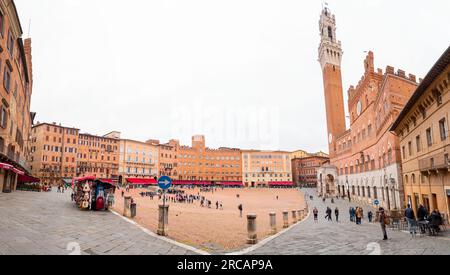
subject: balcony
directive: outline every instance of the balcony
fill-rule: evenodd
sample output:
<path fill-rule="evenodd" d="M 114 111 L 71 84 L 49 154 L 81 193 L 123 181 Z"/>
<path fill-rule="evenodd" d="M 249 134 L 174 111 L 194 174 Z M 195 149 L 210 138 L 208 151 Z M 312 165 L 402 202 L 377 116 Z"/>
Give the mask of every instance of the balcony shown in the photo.
<path fill-rule="evenodd" d="M 444 152 L 442 152 L 419 160 L 419 170 L 423 173 L 429 173 L 443 171 L 450 171 L 450 165 L 449 154 Z"/>

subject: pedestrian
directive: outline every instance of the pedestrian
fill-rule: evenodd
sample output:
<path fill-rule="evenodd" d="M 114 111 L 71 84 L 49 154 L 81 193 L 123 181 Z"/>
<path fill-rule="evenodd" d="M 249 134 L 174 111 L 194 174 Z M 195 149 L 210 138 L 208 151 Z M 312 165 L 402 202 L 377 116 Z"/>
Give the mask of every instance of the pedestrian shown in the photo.
<path fill-rule="evenodd" d="M 357 207 L 356 210 L 356 224 L 361 225 L 362 216 L 363 214 L 362 209 L 361 207 Z"/>
<path fill-rule="evenodd" d="M 412 209 L 410 204 L 408 204 L 407 208 L 404 213 L 408 223 L 410 234 L 414 237 L 416 233 L 416 223 L 414 210 Z"/>
<path fill-rule="evenodd" d="M 314 221 L 317 222 L 318 220 L 318 209 L 315 207 L 313 211 L 314 217 Z"/>
<path fill-rule="evenodd" d="M 327 221 L 332 221 L 332 215 L 331 217 L 332 212 L 331 208 L 327 207 L 325 219 L 329 220 Z"/>
<path fill-rule="evenodd" d="M 216 201 L 216 210 L 220 209 L 219 208 L 219 203 L 220 202 Z"/>
<path fill-rule="evenodd" d="M 372 223 L 373 217 L 373 212 L 371 211 L 369 211 L 368 214 L 369 223 Z"/>
<path fill-rule="evenodd" d="M 336 221 L 337 222 L 339 222 L 339 209 L 336 207 L 335 211 Z"/>
<path fill-rule="evenodd" d="M 381 228 L 383 235 L 383 240 L 388 240 L 387 232 L 386 229 L 386 225 L 390 224 L 389 223 L 389 220 L 385 213 L 384 209 L 381 206 L 379 209 L 379 220 Z"/>
<path fill-rule="evenodd" d="M 122 189 L 121 193 L 122 199 L 124 196 L 124 191 Z"/>
<path fill-rule="evenodd" d="M 353 222 L 353 214 L 352 207 L 350 207 L 349 210 L 350 222 Z"/>
<path fill-rule="evenodd" d="M 240 213 L 240 217 L 242 218 L 243 206 L 241 203 L 238 207 Z"/>

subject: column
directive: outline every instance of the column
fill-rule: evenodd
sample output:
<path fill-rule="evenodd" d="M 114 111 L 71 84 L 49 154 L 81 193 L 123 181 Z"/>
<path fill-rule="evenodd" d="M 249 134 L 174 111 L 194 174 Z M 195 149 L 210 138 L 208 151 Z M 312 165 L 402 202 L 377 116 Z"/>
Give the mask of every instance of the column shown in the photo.
<path fill-rule="evenodd" d="M 275 234 L 277 233 L 276 218 L 276 213 L 274 212 L 272 212 L 269 214 L 270 218 L 270 222 L 271 234 Z"/>
<path fill-rule="evenodd" d="M 157 234 L 161 236 L 168 236 L 168 219 L 169 205 L 159 205 L 159 214 L 158 227 Z"/>
<path fill-rule="evenodd" d="M 247 227 L 248 235 L 247 244 L 255 244 L 259 241 L 257 240 L 256 225 L 256 221 L 257 215 L 253 214 L 249 214 L 248 216 L 247 214 Z"/>
<path fill-rule="evenodd" d="M 298 222 L 297 215 L 296 211 L 294 210 L 290 212 L 292 212 L 293 225 L 294 224 Z"/>
<path fill-rule="evenodd" d="M 132 200 L 131 196 L 125 196 L 124 199 L 124 205 L 123 216 L 130 218 L 131 216 L 131 198 Z"/>
<path fill-rule="evenodd" d="M 288 218 L 289 212 L 287 211 L 283 211 L 283 228 L 287 228 L 289 227 L 289 223 Z"/>

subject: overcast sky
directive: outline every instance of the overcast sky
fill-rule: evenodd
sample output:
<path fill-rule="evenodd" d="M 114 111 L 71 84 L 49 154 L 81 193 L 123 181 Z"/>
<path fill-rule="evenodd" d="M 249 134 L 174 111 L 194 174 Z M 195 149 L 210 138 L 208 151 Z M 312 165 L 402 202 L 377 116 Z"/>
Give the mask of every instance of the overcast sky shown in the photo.
<path fill-rule="evenodd" d="M 158 139 L 164 142 L 171 138 L 179 139 L 183 144 L 190 144 L 192 135 L 205 134 L 209 148 L 222 146 L 257 149 L 327 151 L 327 138 L 322 76 L 318 59 L 319 31 L 318 23 L 323 1 L 275 0 L 68 0 L 15 0 L 26 37 L 30 18 L 32 20 L 30 34 L 33 40 L 33 59 L 34 81 L 32 108 L 37 114 L 36 121 L 61 123 L 66 126 L 81 128 L 83 132 L 102 135 L 114 130 L 121 131 L 123 137 L 141 140 Z M 357 83 L 363 73 L 364 51 L 374 50 L 376 67 L 385 68 L 388 64 L 423 78 L 433 64 L 450 44 L 450 0 L 369 0 L 328 0 L 329 7 L 336 16 L 338 25 L 337 36 L 342 42 L 344 53 L 342 69 L 345 95 L 349 86 Z"/>

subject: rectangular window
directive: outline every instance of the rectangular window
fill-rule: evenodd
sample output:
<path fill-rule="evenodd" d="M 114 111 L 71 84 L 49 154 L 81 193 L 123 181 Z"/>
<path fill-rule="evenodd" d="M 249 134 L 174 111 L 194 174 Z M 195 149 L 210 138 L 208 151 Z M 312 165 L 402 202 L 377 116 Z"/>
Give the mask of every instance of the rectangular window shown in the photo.
<path fill-rule="evenodd" d="M 416 139 L 416 144 L 417 152 L 420 152 L 421 150 L 421 141 L 420 136 L 417 136 Z"/>
<path fill-rule="evenodd" d="M 402 154 L 404 160 L 406 157 L 405 147 L 403 145 L 402 150 Z M 381 159 L 380 162 L 381 164 Z"/>
<path fill-rule="evenodd" d="M 11 30 L 10 30 L 8 35 L 7 48 L 9 53 L 12 59 L 14 52 L 14 40 Z"/>
<path fill-rule="evenodd" d="M 428 147 L 431 147 L 433 143 L 432 134 L 431 128 L 428 128 L 426 131 L 427 141 Z"/>
<path fill-rule="evenodd" d="M 4 87 L 8 93 L 10 92 L 10 88 L 11 74 L 10 70 L 8 66 L 5 66 L 4 75 Z"/>
<path fill-rule="evenodd" d="M 6 128 L 7 126 L 7 112 L 6 108 L 2 105 L 1 107 L 0 118 L 0 125 L 2 128 Z"/>
<path fill-rule="evenodd" d="M 446 140 L 448 136 L 448 132 L 446 123 L 446 119 L 444 117 L 443 119 L 439 121 L 439 125 L 440 131 L 441 141 L 442 141 Z"/>
<path fill-rule="evenodd" d="M 412 142 L 408 142 L 408 146 L 409 156 L 412 156 Z"/>

